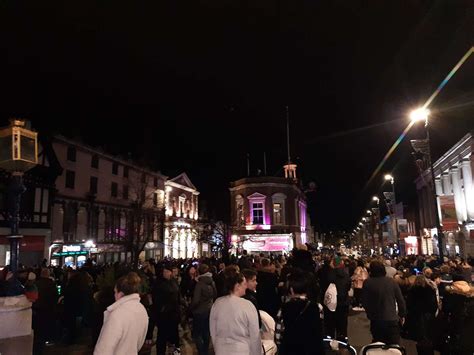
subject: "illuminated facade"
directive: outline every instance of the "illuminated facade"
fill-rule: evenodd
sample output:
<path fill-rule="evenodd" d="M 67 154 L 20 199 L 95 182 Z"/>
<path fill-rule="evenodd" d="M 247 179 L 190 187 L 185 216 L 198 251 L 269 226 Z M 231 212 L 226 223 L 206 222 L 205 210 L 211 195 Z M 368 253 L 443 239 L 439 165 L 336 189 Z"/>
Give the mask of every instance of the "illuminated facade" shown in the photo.
<path fill-rule="evenodd" d="M 473 133 L 468 133 L 440 158 L 433 164 L 435 179 L 435 186 L 437 198 L 437 209 L 443 229 L 444 237 L 445 255 L 474 255 L 474 202 L 473 159 L 474 142 Z M 429 170 L 425 170 L 415 182 L 417 187 L 419 207 L 419 213 L 421 228 L 422 248 L 423 252 L 438 252 L 438 244 L 436 238 L 432 238 L 437 234 L 435 219 L 435 211 L 431 186 L 431 175 Z"/>
<path fill-rule="evenodd" d="M 162 242 L 164 213 L 165 183 L 167 177 L 158 172 L 136 165 L 133 161 L 111 155 L 101 150 L 73 141 L 61 136 L 56 136 L 53 141 L 53 148 L 63 172 L 56 180 L 57 191 L 52 208 L 52 243 L 50 249 L 50 256 L 53 264 L 79 265 L 86 260 L 86 254 L 99 262 L 131 262 L 130 240 L 144 246 L 139 258 L 161 258 L 163 250 Z M 79 252 L 63 256 L 64 250 L 76 249 L 80 245 Z M 142 226 L 139 231 L 132 224 L 139 219 Z"/>
<path fill-rule="evenodd" d="M 186 174 L 187 173 L 183 173 L 178 176 L 165 182 L 165 213 L 164 244 L 164 256 L 176 258 L 192 258 L 207 254 L 208 246 L 197 242 L 198 204 L 198 199 L 199 193 Z"/>
<path fill-rule="evenodd" d="M 230 187 L 232 240 L 236 248 L 244 249 L 250 252 L 288 252 L 296 246 L 311 242 L 309 234 L 309 218 L 307 212 L 305 195 L 299 186 L 293 173 L 287 177 L 248 177 L 232 182 Z"/>

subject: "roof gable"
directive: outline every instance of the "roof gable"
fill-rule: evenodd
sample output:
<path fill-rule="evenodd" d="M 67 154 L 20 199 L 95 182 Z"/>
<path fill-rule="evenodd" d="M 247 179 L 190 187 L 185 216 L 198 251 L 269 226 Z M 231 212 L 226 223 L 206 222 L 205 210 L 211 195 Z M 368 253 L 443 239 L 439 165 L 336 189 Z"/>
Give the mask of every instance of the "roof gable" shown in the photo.
<path fill-rule="evenodd" d="M 189 178 L 186 173 L 185 174 L 184 172 L 179 175 L 168 181 L 170 181 L 183 186 L 190 188 L 194 190 L 198 190 L 197 189 L 194 185 Z"/>

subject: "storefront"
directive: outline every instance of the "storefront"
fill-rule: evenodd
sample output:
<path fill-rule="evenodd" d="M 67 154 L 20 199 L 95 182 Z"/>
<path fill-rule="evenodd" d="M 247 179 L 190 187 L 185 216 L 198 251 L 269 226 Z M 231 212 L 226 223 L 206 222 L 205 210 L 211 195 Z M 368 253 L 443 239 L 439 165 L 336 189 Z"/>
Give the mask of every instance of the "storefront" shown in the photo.
<path fill-rule="evenodd" d="M 56 243 L 51 245 L 50 250 L 50 261 L 51 265 L 56 266 L 65 266 L 75 268 L 79 268 L 85 263 L 88 258 L 94 257 L 97 252 L 97 249 L 94 244 L 88 243 L 72 244 L 68 244 Z"/>
<path fill-rule="evenodd" d="M 292 250 L 294 245 L 293 240 L 292 234 L 256 234 L 252 235 L 242 235 L 232 240 L 234 244 L 239 246 L 238 247 L 251 253 L 265 252 L 278 253 L 288 253 Z"/>
<path fill-rule="evenodd" d="M 20 241 L 20 247 L 19 262 L 24 265 L 29 266 L 40 265 L 44 258 L 45 238 L 44 236 L 40 236 L 25 235 Z M 9 264 L 10 260 L 10 242 L 6 236 L 0 236 L 0 266 L 4 266 Z"/>

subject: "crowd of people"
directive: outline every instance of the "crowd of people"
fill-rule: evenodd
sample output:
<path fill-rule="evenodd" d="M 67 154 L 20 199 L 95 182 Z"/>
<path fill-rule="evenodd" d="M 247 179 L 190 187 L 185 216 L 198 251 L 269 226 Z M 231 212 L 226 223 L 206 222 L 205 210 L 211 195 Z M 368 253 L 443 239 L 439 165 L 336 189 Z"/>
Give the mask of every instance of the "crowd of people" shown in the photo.
<path fill-rule="evenodd" d="M 373 341 L 399 345 L 401 337 L 416 341 L 418 354 L 434 354 L 435 349 L 444 354 L 474 354 L 474 287 L 472 283 L 472 261 L 457 257 L 440 259 L 436 256 L 383 257 L 379 256 L 356 258 L 335 253 L 323 254 L 302 248 L 295 249 L 290 255 L 250 255 L 245 252 L 228 260 L 214 258 L 149 260 L 143 262 L 137 271 L 124 264 L 94 265 L 90 260 L 80 269 L 54 267 L 20 268 L 19 277 L 25 288 L 25 294 L 33 303 L 34 352 L 39 355 L 48 343 L 61 341 L 70 344 L 77 342 L 79 329 L 89 329 L 96 354 L 122 354 L 145 353 L 155 346 L 159 355 L 171 350 L 176 354 L 181 354 L 179 329 L 189 327 L 199 355 L 207 355 L 211 341 L 215 355 L 230 354 L 322 354 L 328 345 L 322 340 L 327 337 L 348 342 L 348 313 L 365 311 L 371 324 L 370 329 Z M 0 276 L 0 292 L 10 276 L 6 267 Z"/>

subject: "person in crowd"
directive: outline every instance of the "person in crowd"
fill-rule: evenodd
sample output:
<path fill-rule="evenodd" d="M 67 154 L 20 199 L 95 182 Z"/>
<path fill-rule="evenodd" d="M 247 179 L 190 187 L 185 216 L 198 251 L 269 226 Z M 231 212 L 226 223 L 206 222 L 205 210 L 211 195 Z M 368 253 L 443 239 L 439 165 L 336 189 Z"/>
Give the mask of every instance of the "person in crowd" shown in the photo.
<path fill-rule="evenodd" d="M 386 259 L 384 262 L 386 274 L 386 277 L 392 278 L 396 275 L 397 271 L 392 265 L 392 261 L 390 259 Z"/>
<path fill-rule="evenodd" d="M 441 279 L 441 283 L 439 286 L 439 291 L 441 299 L 444 297 L 446 287 L 452 285 L 453 281 L 450 265 L 444 264 L 440 267 Z"/>
<path fill-rule="evenodd" d="M 362 292 L 362 304 L 366 311 L 368 319 L 371 321 L 370 329 L 374 342 L 380 341 L 389 344 L 399 344 L 400 340 L 400 322 L 403 326 L 406 314 L 406 304 L 401 292 L 400 288 L 393 278 L 385 277 L 386 273 L 384 265 L 379 260 L 375 260 L 370 263 L 369 278 L 364 282 Z"/>
<path fill-rule="evenodd" d="M 173 271 L 174 267 L 167 264 L 163 268 L 162 276 L 155 284 L 152 293 L 156 324 L 158 328 L 157 345 L 157 354 L 162 355 L 166 354 L 167 341 L 168 342 L 174 345 L 174 354 L 181 354 L 178 329 L 180 317 L 180 296 L 178 284 L 173 277 Z"/>
<path fill-rule="evenodd" d="M 474 329 L 474 287 L 464 280 L 464 276 L 459 274 L 453 274 L 453 285 L 446 286 L 445 295 L 443 301 L 443 312 L 448 320 L 447 329 L 448 340 L 440 350 L 442 355 L 469 355 L 474 354 L 474 343 L 473 339 Z"/>
<path fill-rule="evenodd" d="M 336 310 L 333 312 L 329 310 L 325 305 L 324 308 L 324 323 L 326 336 L 330 336 L 332 339 L 345 340 L 347 335 L 349 303 L 350 304 L 348 293 L 351 287 L 351 280 L 345 269 L 343 260 L 337 256 L 331 260 L 331 269 L 328 278 L 329 283 L 334 283 L 337 290 L 337 303 Z"/>
<path fill-rule="evenodd" d="M 217 295 L 215 284 L 212 278 L 212 275 L 209 271 L 209 266 L 206 264 L 200 264 L 198 268 L 199 277 L 197 275 L 197 283 L 193 295 L 190 307 L 193 317 L 193 336 L 199 355 L 207 355 L 208 353 L 210 336 L 209 323 L 210 313 L 213 302 Z"/>
<path fill-rule="evenodd" d="M 364 263 L 361 259 L 357 261 L 357 266 L 355 269 L 351 278 L 352 280 L 352 284 L 354 292 L 354 304 L 353 311 L 364 311 L 364 308 L 362 306 L 361 296 L 363 284 L 368 277 L 368 272 L 364 265 Z"/>
<path fill-rule="evenodd" d="M 221 261 L 218 265 L 218 269 L 216 275 L 214 276 L 214 280 L 216 285 L 217 293 L 217 297 L 220 297 L 225 295 L 226 293 L 224 285 L 224 275 L 225 263 Z"/>
<path fill-rule="evenodd" d="M 104 314 L 104 323 L 98 340 L 94 350 L 94 355 L 127 355 L 138 354 L 141 348 L 144 343 L 148 327 L 148 315 L 144 307 L 140 302 L 139 289 L 141 282 L 140 278 L 135 272 L 131 272 L 120 278 L 117 282 L 114 291 L 115 303 L 108 307 Z"/>
<path fill-rule="evenodd" d="M 415 280 L 414 284 L 409 291 L 407 302 L 407 316 L 405 325 L 405 329 L 409 339 L 415 340 L 417 343 L 416 347 L 418 355 L 434 355 L 433 338 L 433 329 L 435 317 L 438 309 L 438 303 L 435 291 L 423 275 L 418 275 Z"/>
<path fill-rule="evenodd" d="M 51 342 L 54 338 L 54 333 L 56 321 L 56 307 L 58 298 L 58 294 L 55 282 L 49 277 L 49 270 L 46 268 L 41 268 L 40 276 L 36 283 L 38 294 L 38 300 L 32 304 L 32 327 L 34 330 L 34 353 L 39 355 L 43 353 L 44 346 L 46 342 Z"/>
<path fill-rule="evenodd" d="M 460 260 L 459 271 L 463 278 L 463 280 L 469 283 L 470 283 L 473 281 L 472 276 L 472 266 L 468 264 L 468 262 L 464 259 L 462 259 Z"/>
<path fill-rule="evenodd" d="M 190 265 L 186 270 L 186 271 L 182 278 L 180 285 L 180 289 L 181 295 L 185 301 L 189 304 L 193 296 L 193 293 L 196 286 L 197 280 L 197 272 L 196 268 L 192 265 Z"/>
<path fill-rule="evenodd" d="M 267 258 L 262 258 L 261 261 L 262 266 L 260 270 L 257 275 L 258 282 L 256 291 L 257 301 L 263 311 L 267 312 L 271 317 L 275 318 L 280 306 L 280 300 L 278 294 L 278 277 L 275 272 L 274 268 L 275 267 L 271 265 L 271 261 Z"/>
<path fill-rule="evenodd" d="M 29 301 L 34 303 L 38 298 L 38 291 L 36 283 L 36 274 L 31 271 L 27 273 L 27 279 L 24 285 L 25 291 L 25 295 Z"/>
<path fill-rule="evenodd" d="M 66 337 L 66 342 L 69 344 L 74 344 L 76 340 L 76 318 L 81 317 L 83 326 L 87 324 L 90 320 L 93 308 L 93 296 L 90 277 L 86 272 L 70 270 L 68 274 L 68 278 L 67 283 L 64 289 L 64 319 L 67 332 Z"/>
<path fill-rule="evenodd" d="M 210 332 L 213 344 L 215 355 L 262 355 L 262 345 L 260 336 L 257 311 L 253 305 L 248 300 L 241 298 L 244 296 L 247 287 L 245 277 L 234 268 L 227 267 L 224 272 L 225 274 L 225 285 L 228 295 L 218 298 L 212 307 L 210 317 Z"/>
<path fill-rule="evenodd" d="M 239 265 L 240 270 L 252 268 L 253 266 L 252 260 L 251 258 L 248 254 L 247 250 L 243 250 L 242 254 L 238 262 L 238 267 Z"/>
<path fill-rule="evenodd" d="M 315 355 L 324 354 L 323 345 L 323 333 L 318 304 L 312 301 L 308 296 L 311 279 L 307 273 L 295 268 L 288 276 L 289 293 L 290 297 L 288 301 L 284 303 L 278 313 L 276 321 L 275 337 L 275 341 L 279 346 L 279 355 Z"/>
<path fill-rule="evenodd" d="M 259 328 L 261 327 L 262 323 L 260 313 L 258 312 L 260 308 L 259 308 L 258 304 L 257 293 L 256 291 L 258 283 L 257 280 L 257 273 L 255 270 L 251 269 L 246 269 L 242 270 L 242 272 L 246 280 L 247 286 L 246 292 L 244 296 L 242 297 L 250 301 L 255 307 L 257 311 L 259 323 Z"/>

